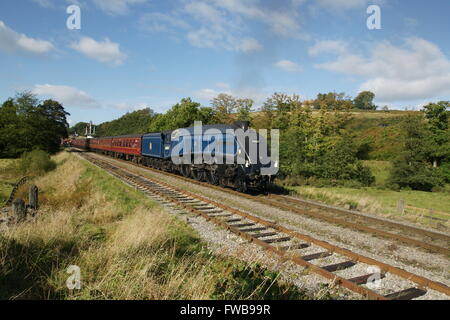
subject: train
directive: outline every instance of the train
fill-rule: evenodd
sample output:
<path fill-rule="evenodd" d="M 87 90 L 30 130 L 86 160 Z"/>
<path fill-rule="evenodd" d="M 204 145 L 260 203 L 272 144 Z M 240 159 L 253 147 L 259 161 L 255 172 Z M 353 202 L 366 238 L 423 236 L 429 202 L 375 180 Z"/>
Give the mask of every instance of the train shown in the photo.
<path fill-rule="evenodd" d="M 271 159 L 265 138 L 254 130 L 249 128 L 247 121 L 238 121 L 232 124 L 205 125 L 201 127 L 201 133 L 194 127 L 176 129 L 159 132 L 118 136 L 73 139 L 70 144 L 71 147 L 89 151 L 132 162 L 160 170 L 181 175 L 185 177 L 224 187 L 229 187 L 244 193 L 253 190 L 266 192 L 278 169 L 278 162 Z M 261 152 L 265 146 L 264 156 L 260 156 Z M 254 150 L 257 150 L 256 157 Z"/>

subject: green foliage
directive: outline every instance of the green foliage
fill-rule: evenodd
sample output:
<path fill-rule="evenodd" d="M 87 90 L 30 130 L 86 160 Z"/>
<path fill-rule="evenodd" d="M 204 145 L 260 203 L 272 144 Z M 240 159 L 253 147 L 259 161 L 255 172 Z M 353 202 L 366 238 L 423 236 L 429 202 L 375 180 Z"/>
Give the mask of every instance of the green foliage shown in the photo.
<path fill-rule="evenodd" d="M 299 95 L 294 95 L 290 96 L 286 94 L 282 93 L 275 93 L 265 101 L 262 108 L 263 113 L 265 118 L 265 128 L 276 128 L 282 130 L 288 129 L 291 119 L 291 114 L 292 112 L 301 110 L 301 103 Z M 306 116 L 310 114 L 312 110 L 310 108 L 303 110 L 305 111 L 302 115 Z"/>
<path fill-rule="evenodd" d="M 56 168 L 56 163 L 51 159 L 49 154 L 44 151 L 36 149 L 32 151 L 24 153 L 16 163 L 16 168 L 17 172 L 24 176 L 39 176 L 44 174 Z"/>
<path fill-rule="evenodd" d="M 67 128 L 68 126 L 66 118 L 69 114 L 66 112 L 61 104 L 52 100 L 38 101 L 35 95 L 29 92 L 18 93 L 15 99 L 11 98 L 4 102 L 0 108 L 0 157 L 16 157 L 22 153 L 37 148 L 48 152 L 53 153 L 59 150 L 61 139 L 67 137 Z"/>
<path fill-rule="evenodd" d="M 444 166 L 443 170 L 446 171 L 447 165 L 450 161 L 450 127 L 449 123 L 450 113 L 446 110 L 450 108 L 450 102 L 446 101 L 442 101 L 437 103 L 431 103 L 424 107 L 424 111 L 425 117 L 428 121 L 428 129 L 429 135 L 427 143 L 429 144 L 430 150 L 429 158 L 432 163 L 436 167 L 442 164 Z M 443 173 L 447 176 L 449 173 Z M 446 181 L 450 182 L 450 180 Z"/>
<path fill-rule="evenodd" d="M 152 109 L 147 108 L 145 109 L 127 113 L 118 119 L 108 122 L 102 123 L 96 127 L 96 136 L 111 136 L 146 133 L 152 122 L 155 118 L 155 115 Z M 86 126 L 84 126 L 83 130 L 77 133 L 84 134 Z"/>
<path fill-rule="evenodd" d="M 319 93 L 316 99 L 313 103 L 315 109 L 320 110 L 320 109 L 333 110 L 344 110 L 352 108 L 352 102 L 350 98 L 346 97 L 345 93 L 339 93 L 331 92 L 326 94 Z"/>
<path fill-rule="evenodd" d="M 356 143 L 359 145 L 358 158 L 364 160 L 393 160 L 397 157 L 402 146 L 402 134 L 403 130 L 402 125 L 405 114 L 398 114 L 394 112 L 390 116 L 385 116 L 381 113 L 366 113 L 364 112 L 353 119 L 346 127 L 348 131 L 355 135 Z"/>
<path fill-rule="evenodd" d="M 375 94 L 369 91 L 364 91 L 360 93 L 359 93 L 357 97 L 355 98 L 353 102 L 356 109 L 367 110 L 376 110 L 377 106 L 373 103 L 374 97 L 375 99 Z"/>
<path fill-rule="evenodd" d="M 236 120 L 245 121 L 251 121 L 251 117 L 250 113 L 254 102 L 252 99 L 238 99 L 237 113 L 237 117 Z"/>
<path fill-rule="evenodd" d="M 233 113 L 235 113 L 238 107 L 238 103 L 236 99 L 232 96 L 227 94 L 220 94 L 212 100 L 211 105 L 214 111 L 213 120 L 214 123 L 218 123 L 231 124 L 234 120 Z"/>
<path fill-rule="evenodd" d="M 301 103 L 298 96 L 291 96 L 276 93 L 265 102 L 263 111 L 271 127 L 281 129 L 280 136 L 280 155 L 281 173 L 285 176 L 301 176 L 307 179 L 312 178 L 337 181 L 348 181 L 353 180 L 364 185 L 369 185 L 375 180 L 368 169 L 358 162 L 357 154 L 359 150 L 352 136 L 346 133 L 343 129 L 351 118 L 348 111 L 329 110 L 329 106 L 323 105 L 319 111 L 313 111 L 313 105 Z"/>
<path fill-rule="evenodd" d="M 202 121 L 203 124 L 207 124 L 211 121 L 213 112 L 211 108 L 204 107 L 200 107 L 200 103 L 194 102 L 189 98 L 183 98 L 181 102 L 175 105 L 168 111 L 164 114 L 158 114 L 151 124 L 149 128 L 149 132 L 157 132 L 167 130 L 171 130 L 179 128 L 183 128 L 191 126 L 194 124 L 194 121 Z"/>
<path fill-rule="evenodd" d="M 433 135 L 428 126 L 421 117 L 413 116 L 405 118 L 403 126 L 405 134 L 403 150 L 393 164 L 388 181 L 388 185 L 393 189 L 404 188 L 410 188 L 414 190 L 431 191 L 435 187 L 443 186 L 445 182 L 445 178 L 442 169 L 433 168 L 431 161 L 436 146 L 430 143 L 433 139 Z"/>
<path fill-rule="evenodd" d="M 450 101 L 443 101 L 436 103 L 431 103 L 425 106 L 424 109 L 425 115 L 428 120 L 433 131 L 442 130 L 447 130 L 449 127 L 449 118 L 450 116 L 448 111 L 446 110 L 450 108 Z"/>
<path fill-rule="evenodd" d="M 432 191 L 436 187 L 442 187 L 444 184 L 444 178 L 441 172 L 437 169 L 432 168 L 425 163 L 417 161 L 410 164 L 407 163 L 401 158 L 393 162 L 393 168 L 388 182 L 388 186 L 395 190 L 399 188 L 409 188 L 413 190 L 426 191 Z"/>
<path fill-rule="evenodd" d="M 237 120 L 251 121 L 250 113 L 254 103 L 253 99 L 240 99 L 236 98 L 231 95 L 227 94 L 220 94 L 211 101 L 212 112 L 213 111 L 211 123 L 230 124 Z"/>
<path fill-rule="evenodd" d="M 71 134 L 84 135 L 86 129 L 89 124 L 90 123 L 84 122 L 78 122 L 72 127 L 68 129 L 68 133 Z"/>

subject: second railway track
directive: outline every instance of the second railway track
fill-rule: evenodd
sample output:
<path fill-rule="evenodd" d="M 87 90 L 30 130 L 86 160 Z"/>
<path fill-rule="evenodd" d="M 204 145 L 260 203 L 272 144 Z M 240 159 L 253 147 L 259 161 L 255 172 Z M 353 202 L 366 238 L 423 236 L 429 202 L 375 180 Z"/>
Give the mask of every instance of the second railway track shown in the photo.
<path fill-rule="evenodd" d="M 146 177 L 132 172 L 126 168 L 97 157 L 87 154 L 83 154 L 84 158 L 107 171 L 128 184 L 148 194 L 158 198 L 161 202 L 173 204 L 199 216 L 236 234 L 269 251 L 284 260 L 288 260 L 296 264 L 324 277 L 338 285 L 368 298 L 375 299 L 412 299 L 425 295 L 429 289 L 440 292 L 450 298 L 450 288 L 443 284 L 411 273 L 404 270 L 356 253 L 348 250 L 297 232 L 237 209 L 170 185 L 158 179 Z M 414 285 L 404 290 L 396 291 L 385 294 L 367 286 L 367 281 L 375 275 L 382 279 L 388 275 L 392 275 Z M 345 277 L 338 275 L 341 270 L 361 270 L 356 267 L 360 264 L 364 264 L 378 267 L 381 274 L 365 273 L 357 273 L 350 277 Z M 338 256 L 341 262 L 323 266 L 314 262 L 329 256 Z M 313 248 L 316 252 L 304 255 L 301 251 Z"/>
<path fill-rule="evenodd" d="M 140 165 L 123 160 L 115 159 L 116 160 L 162 174 L 170 176 L 187 182 L 222 191 L 286 211 L 345 227 L 350 229 L 372 234 L 379 237 L 393 240 L 408 245 L 421 248 L 431 252 L 439 253 L 450 257 L 450 236 L 444 233 L 413 226 L 395 221 L 359 213 L 352 211 L 314 203 L 279 195 L 257 196 L 241 193 L 228 188 L 209 184 L 204 182 Z"/>

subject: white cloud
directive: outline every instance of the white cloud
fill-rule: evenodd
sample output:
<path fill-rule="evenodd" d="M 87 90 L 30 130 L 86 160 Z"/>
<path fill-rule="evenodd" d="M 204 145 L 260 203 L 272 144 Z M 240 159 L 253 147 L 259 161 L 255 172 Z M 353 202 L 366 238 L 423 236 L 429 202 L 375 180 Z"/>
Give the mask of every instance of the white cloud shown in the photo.
<path fill-rule="evenodd" d="M 292 2 L 293 10 L 289 9 L 285 11 L 273 10 L 273 8 L 267 8 L 262 5 L 261 2 L 253 0 L 214 0 L 214 2 L 217 6 L 226 10 L 230 13 L 243 16 L 261 21 L 270 26 L 272 32 L 275 34 L 288 37 L 301 38 L 305 38 L 305 35 L 301 33 L 301 27 L 299 23 L 299 19 L 295 9 L 299 4 L 298 2 L 294 1 Z"/>
<path fill-rule="evenodd" d="M 31 0 L 34 2 L 38 4 L 43 7 L 48 8 L 54 7 L 53 6 L 53 4 L 51 0 Z"/>
<path fill-rule="evenodd" d="M 255 102 L 255 106 L 263 103 L 267 97 L 271 95 L 270 89 L 263 92 L 257 88 L 232 88 L 227 84 L 217 83 L 215 88 L 206 88 L 198 90 L 192 93 L 193 98 L 201 100 L 205 102 L 209 102 L 220 94 L 222 93 L 231 95 L 238 98 L 249 98 Z"/>
<path fill-rule="evenodd" d="M 358 8 L 369 5 L 369 1 L 371 3 L 375 2 L 372 0 L 317 0 L 318 4 L 324 7 L 336 9 L 349 9 Z"/>
<path fill-rule="evenodd" d="M 215 23 L 215 24 L 219 23 L 223 23 L 223 14 L 216 8 L 206 3 L 202 2 L 194 2 L 187 3 L 184 9 L 190 15 L 199 20 L 203 20 L 209 22 Z"/>
<path fill-rule="evenodd" d="M 436 45 L 426 40 L 419 38 L 409 38 L 404 41 L 404 46 L 395 46 L 388 42 L 379 43 L 374 46 L 371 56 L 367 57 L 346 51 L 337 54 L 336 60 L 316 65 L 320 68 L 335 72 L 359 76 L 366 80 L 361 85 L 359 90 L 369 90 L 374 92 L 379 100 L 386 102 L 407 101 L 436 98 L 450 93 L 450 61 Z"/>
<path fill-rule="evenodd" d="M 105 12 L 112 15 L 124 15 L 128 13 L 129 13 L 129 8 L 131 5 L 135 5 L 144 3 L 148 0 L 93 0 L 94 4 L 100 9 Z"/>
<path fill-rule="evenodd" d="M 206 88 L 193 92 L 193 96 L 198 99 L 205 100 L 209 101 L 216 97 L 221 93 L 231 94 L 227 91 L 220 91 L 220 92 L 214 89 Z"/>
<path fill-rule="evenodd" d="M 275 64 L 276 67 L 281 69 L 285 71 L 295 73 L 293 72 L 298 72 L 302 71 L 302 68 L 296 63 L 289 60 L 281 60 L 276 63 Z"/>
<path fill-rule="evenodd" d="M 77 5 L 81 7 L 84 7 L 84 1 L 83 3 L 79 2 L 82 0 L 62 0 L 64 1 L 58 0 L 31 0 L 36 3 L 42 7 L 46 8 L 50 8 L 54 9 L 60 7 L 61 8 L 68 5 L 69 4 L 73 4 Z"/>
<path fill-rule="evenodd" d="M 134 104 L 123 102 L 119 103 L 115 103 L 109 104 L 109 106 L 118 110 L 125 111 L 130 112 L 128 111 L 133 111 L 142 110 L 147 108 L 151 108 L 151 106 L 145 103 L 140 103 Z"/>
<path fill-rule="evenodd" d="M 37 39 L 32 38 L 27 36 L 23 34 L 18 33 L 8 27 L 0 20 L 0 50 L 8 52 L 24 52 L 36 54 L 45 54 L 55 49 L 52 43 L 48 41 Z"/>
<path fill-rule="evenodd" d="M 298 17 L 291 13 L 281 12 L 272 12 L 267 14 L 264 19 L 271 25 L 272 30 L 275 34 L 284 36 L 297 38 L 298 37 L 305 37 L 301 33 L 300 26 L 298 22 Z"/>
<path fill-rule="evenodd" d="M 322 53 L 332 53 L 341 54 L 347 52 L 347 43 L 343 41 L 335 40 L 331 40 L 329 41 L 320 41 L 316 42 L 316 44 L 308 49 L 308 54 L 312 56 L 316 56 Z"/>
<path fill-rule="evenodd" d="M 221 82 L 219 82 L 215 84 L 217 88 L 224 89 L 228 90 L 230 87 L 231 86 L 227 83 Z"/>
<path fill-rule="evenodd" d="M 172 15 L 155 12 L 153 13 L 147 13 L 141 16 L 139 23 L 140 26 L 143 30 L 151 32 L 171 32 L 176 29 L 185 29 L 190 28 L 188 24 L 182 20 Z"/>
<path fill-rule="evenodd" d="M 82 37 L 78 43 L 72 43 L 70 47 L 74 49 L 88 57 L 94 59 L 103 63 L 108 63 L 116 65 L 122 65 L 127 55 L 120 51 L 120 44 L 112 42 L 107 38 L 103 41 L 98 42 L 92 38 L 86 37 Z"/>
<path fill-rule="evenodd" d="M 262 49 L 262 45 L 254 38 L 242 38 L 236 37 L 227 27 L 220 25 L 212 25 L 210 26 L 205 26 L 195 30 L 188 32 L 187 37 L 188 41 L 194 46 L 204 48 L 223 48 L 227 50 L 243 52 L 248 53 Z"/>
<path fill-rule="evenodd" d="M 238 48 L 240 51 L 247 52 L 257 51 L 262 49 L 262 46 L 256 39 L 252 38 L 248 38 L 241 40 L 241 41 Z"/>
<path fill-rule="evenodd" d="M 250 52 L 262 49 L 261 43 L 253 37 L 249 37 L 248 32 L 252 28 L 248 25 L 252 22 L 262 23 L 268 28 L 267 32 L 277 35 L 299 39 L 306 39 L 307 37 L 301 28 L 299 15 L 294 4 L 288 1 L 288 9 L 279 10 L 279 6 L 274 6 L 259 0 L 178 0 L 176 8 L 167 14 L 158 12 L 146 14 L 140 21 L 143 30 L 175 33 L 180 31 L 185 33 L 186 38 L 191 45 L 204 48 L 220 48 L 231 51 Z"/>
<path fill-rule="evenodd" d="M 99 102 L 85 92 L 74 87 L 59 85 L 52 85 L 48 84 L 40 85 L 38 84 L 33 87 L 32 92 L 38 95 L 49 97 L 56 100 L 66 106 L 74 107 L 91 108 L 98 107 L 100 106 Z"/>

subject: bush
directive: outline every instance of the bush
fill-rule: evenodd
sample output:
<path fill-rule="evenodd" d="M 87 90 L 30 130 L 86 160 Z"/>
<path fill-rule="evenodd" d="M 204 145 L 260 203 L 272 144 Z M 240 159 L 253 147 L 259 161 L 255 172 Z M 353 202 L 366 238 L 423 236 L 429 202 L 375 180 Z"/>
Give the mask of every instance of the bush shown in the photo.
<path fill-rule="evenodd" d="M 448 162 L 443 163 L 439 169 L 440 170 L 443 177 L 444 178 L 446 183 L 450 183 L 450 161 Z"/>
<path fill-rule="evenodd" d="M 20 174 L 24 175 L 35 176 L 39 176 L 56 168 L 56 163 L 51 159 L 49 154 L 44 151 L 40 150 L 34 150 L 32 151 L 23 153 L 21 157 L 17 163 L 17 170 Z"/>
<path fill-rule="evenodd" d="M 394 162 L 388 181 L 388 186 L 395 190 L 399 188 L 404 189 L 409 188 L 413 190 L 426 191 L 430 192 L 437 187 L 443 187 L 445 184 L 445 180 L 440 169 L 432 168 L 425 163 L 421 162 L 413 162 L 409 164 L 401 160 L 398 160 Z"/>

